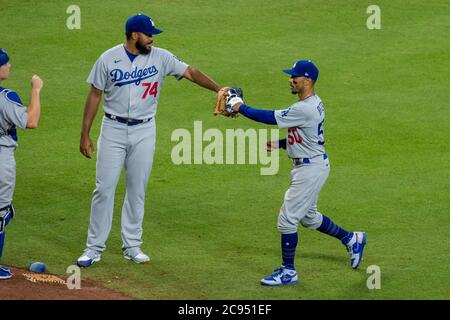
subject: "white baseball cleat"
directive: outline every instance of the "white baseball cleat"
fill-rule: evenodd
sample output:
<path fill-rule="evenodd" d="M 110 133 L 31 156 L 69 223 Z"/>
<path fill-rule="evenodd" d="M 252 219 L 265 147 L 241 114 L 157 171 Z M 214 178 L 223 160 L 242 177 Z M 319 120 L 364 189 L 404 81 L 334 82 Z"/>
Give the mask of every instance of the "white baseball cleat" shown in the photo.
<path fill-rule="evenodd" d="M 363 258 L 363 251 L 366 244 L 366 233 L 364 232 L 353 232 L 353 236 L 352 237 L 346 245 L 348 251 L 350 256 L 350 262 L 351 266 L 353 269 L 357 269 L 361 262 Z"/>
<path fill-rule="evenodd" d="M 0 279 L 2 280 L 9 279 L 11 278 L 13 274 L 9 268 L 3 265 L 0 265 Z"/>
<path fill-rule="evenodd" d="M 292 284 L 297 284 L 298 282 L 298 276 L 295 270 L 284 268 L 286 267 L 282 266 L 279 268 L 275 269 L 273 274 L 269 276 L 264 278 L 261 280 L 261 284 L 267 286 L 278 286 Z"/>
<path fill-rule="evenodd" d="M 142 252 L 140 248 L 129 248 L 125 250 L 124 251 L 124 258 L 130 260 L 131 260 L 137 263 L 144 263 L 150 261 L 150 260 L 149 256 L 148 256 Z"/>
<path fill-rule="evenodd" d="M 80 267 L 84 267 L 86 268 L 91 266 L 96 262 L 100 261 L 101 259 L 101 253 L 94 250 L 88 249 L 86 249 L 83 253 L 78 259 L 76 264 Z"/>

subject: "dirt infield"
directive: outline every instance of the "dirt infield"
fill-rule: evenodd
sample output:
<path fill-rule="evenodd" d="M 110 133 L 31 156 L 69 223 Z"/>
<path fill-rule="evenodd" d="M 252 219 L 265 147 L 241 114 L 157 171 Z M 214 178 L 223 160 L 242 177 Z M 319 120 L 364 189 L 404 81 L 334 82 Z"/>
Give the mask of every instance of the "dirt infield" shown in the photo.
<path fill-rule="evenodd" d="M 27 270 L 12 267 L 10 268 L 14 275 L 11 279 L 4 280 L 0 280 L 0 300 L 132 300 L 132 298 L 112 290 L 97 286 L 94 282 L 90 281 L 81 280 L 81 289 L 68 289 L 64 278 L 56 275 L 34 273 Z"/>

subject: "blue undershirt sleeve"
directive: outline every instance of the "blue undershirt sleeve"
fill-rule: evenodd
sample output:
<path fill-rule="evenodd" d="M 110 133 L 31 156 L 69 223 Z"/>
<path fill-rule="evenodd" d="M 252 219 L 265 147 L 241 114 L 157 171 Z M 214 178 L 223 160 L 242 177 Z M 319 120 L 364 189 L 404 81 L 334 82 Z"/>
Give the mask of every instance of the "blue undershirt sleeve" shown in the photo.
<path fill-rule="evenodd" d="M 275 124 L 277 124 L 273 110 L 262 110 L 253 108 L 245 104 L 242 104 L 239 109 L 239 113 L 240 113 L 246 117 L 255 121 L 260 122 L 267 124 L 277 125 Z"/>

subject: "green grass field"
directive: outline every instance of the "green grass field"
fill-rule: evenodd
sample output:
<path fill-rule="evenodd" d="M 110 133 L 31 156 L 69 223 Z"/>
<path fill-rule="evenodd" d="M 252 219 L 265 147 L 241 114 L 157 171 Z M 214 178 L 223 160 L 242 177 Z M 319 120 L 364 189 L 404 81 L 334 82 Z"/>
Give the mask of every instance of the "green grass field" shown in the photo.
<path fill-rule="evenodd" d="M 29 80 L 35 72 L 44 79 L 40 128 L 19 133 L 20 145 L 16 153 L 18 173 L 14 200 L 17 216 L 8 227 L 3 263 L 23 267 L 32 259 L 46 262 L 51 272 L 63 275 L 85 247 L 91 198 L 95 180 L 95 160 L 86 160 L 79 152 L 79 134 L 88 86 L 85 81 L 94 62 L 102 52 L 123 41 L 124 23 L 128 17 L 138 12 L 149 14 L 165 32 L 155 38 L 155 45 L 168 49 L 185 61 L 207 73 L 222 85 L 239 85 L 244 89 L 247 103 L 258 108 L 275 109 L 290 105 L 296 98 L 290 94 L 286 75 L 279 70 L 290 67 L 298 58 L 312 58 L 321 70 L 316 89 L 327 107 L 326 145 L 332 168 L 330 176 L 320 195 L 319 210 L 347 229 L 367 231 L 368 237 L 364 260 L 358 272 L 348 267 L 347 253 L 336 239 L 300 228 L 296 264 L 301 279 L 298 286 L 275 288 L 260 287 L 259 280 L 280 263 L 279 233 L 276 228 L 278 212 L 289 183 L 290 160 L 281 152 L 279 174 L 261 177 L 258 165 L 174 165 L 171 160 L 171 132 L 177 128 L 193 129 L 194 120 L 203 120 L 203 128 L 268 128 L 242 117 L 235 120 L 211 116 L 215 95 L 184 80 L 167 79 L 162 91 L 157 118 L 157 145 L 154 165 L 147 193 L 142 249 L 151 255 L 152 261 L 144 265 L 137 265 L 123 259 L 121 252 L 120 213 L 125 190 L 123 180 L 118 184 L 113 226 L 102 261 L 81 273 L 84 279 L 94 279 L 103 285 L 142 299 L 444 299 L 450 298 L 449 212 L 450 208 L 450 149 L 447 144 L 450 134 L 450 39 L 450 3 L 443 0 L 418 1 L 380 0 L 375 2 L 355 0 L 325 1 L 252 0 L 242 1 L 191 0 L 145 1 L 75 1 L 81 7 L 81 30 L 66 29 L 67 8 L 73 1 L 7 1 L 2 1 L 3 34 L 0 44 L 11 56 L 12 70 L 10 79 L 0 85 L 18 91 L 25 103 L 29 101 Z M 366 9 L 372 3 L 381 7 L 381 30 L 368 30 Z M 366 286 L 368 265 L 378 265 L 381 270 L 381 290 L 369 290 Z M 90 133 L 97 140 L 101 117 L 99 113 Z"/>

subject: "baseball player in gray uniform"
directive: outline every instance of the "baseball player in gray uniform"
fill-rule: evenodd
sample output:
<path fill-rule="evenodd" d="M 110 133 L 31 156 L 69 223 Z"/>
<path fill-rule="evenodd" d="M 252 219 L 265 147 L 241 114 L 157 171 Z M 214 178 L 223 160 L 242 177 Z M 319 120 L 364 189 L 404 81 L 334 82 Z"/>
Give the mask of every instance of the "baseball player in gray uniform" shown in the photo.
<path fill-rule="evenodd" d="M 29 128 L 36 128 L 39 122 L 41 106 L 40 105 L 40 91 L 43 85 L 43 81 L 38 76 L 34 75 L 31 80 L 32 91 L 29 107 L 25 108 L 16 92 L 2 87 L 0 87 L 0 259 L 2 255 L 5 238 L 5 230 L 10 220 L 14 217 L 13 199 L 16 177 L 16 172 L 15 151 L 18 144 L 17 127 L 22 129 Z M 11 66 L 9 62 L 9 57 L 5 50 L 0 47 L 0 82 L 8 79 Z M 0 265 L 0 279 L 8 279 L 12 277 L 12 273 L 8 267 Z"/>
<path fill-rule="evenodd" d="M 316 230 L 337 238 L 345 245 L 350 255 L 350 266 L 356 270 L 362 260 L 363 250 L 366 243 L 366 232 L 349 232 L 338 226 L 329 218 L 317 210 L 318 195 L 330 172 L 330 164 L 325 149 L 324 131 L 325 111 L 324 104 L 314 90 L 314 85 L 318 78 L 318 69 L 311 60 L 298 60 L 290 70 L 282 70 L 291 76 L 289 80 L 292 93 L 299 96 L 299 100 L 286 109 L 280 110 L 261 110 L 250 107 L 243 102 L 242 96 L 237 95 L 233 90 L 229 91 L 226 108 L 231 113 L 240 113 L 253 120 L 264 123 L 277 125 L 281 128 L 288 128 L 288 134 L 286 139 L 270 142 L 267 147 L 268 151 L 281 147 L 287 150 L 288 155 L 293 161 L 290 186 L 285 195 L 278 219 L 278 229 L 281 234 L 282 264 L 270 275 L 261 280 L 261 285 L 275 286 L 299 283 L 294 263 L 294 258 L 298 240 L 297 230 L 299 224 L 310 229 Z"/>
<path fill-rule="evenodd" d="M 152 45 L 154 35 L 159 34 L 163 31 L 156 28 L 152 19 L 145 15 L 139 14 L 129 18 L 126 23 L 126 43 L 118 45 L 104 52 L 96 62 L 87 80 L 91 87 L 85 107 L 80 144 L 80 152 L 89 159 L 93 150 L 93 144 L 89 132 L 103 94 L 103 107 L 104 115 L 97 146 L 98 150 L 96 169 L 96 187 L 93 193 L 86 248 L 77 261 L 78 266 L 87 267 L 100 260 L 111 228 L 115 190 L 123 167 L 125 167 L 126 193 L 121 215 L 123 245 L 122 249 L 125 258 L 138 263 L 149 261 L 150 257 L 141 250 L 142 238 L 142 223 L 144 215 L 144 204 L 146 189 L 152 166 L 155 147 L 156 122 L 155 118 L 159 96 L 166 76 L 173 76 L 178 79 L 186 78 L 200 86 L 216 92 L 221 88 L 218 84 L 199 70 L 191 67 L 166 50 Z"/>

